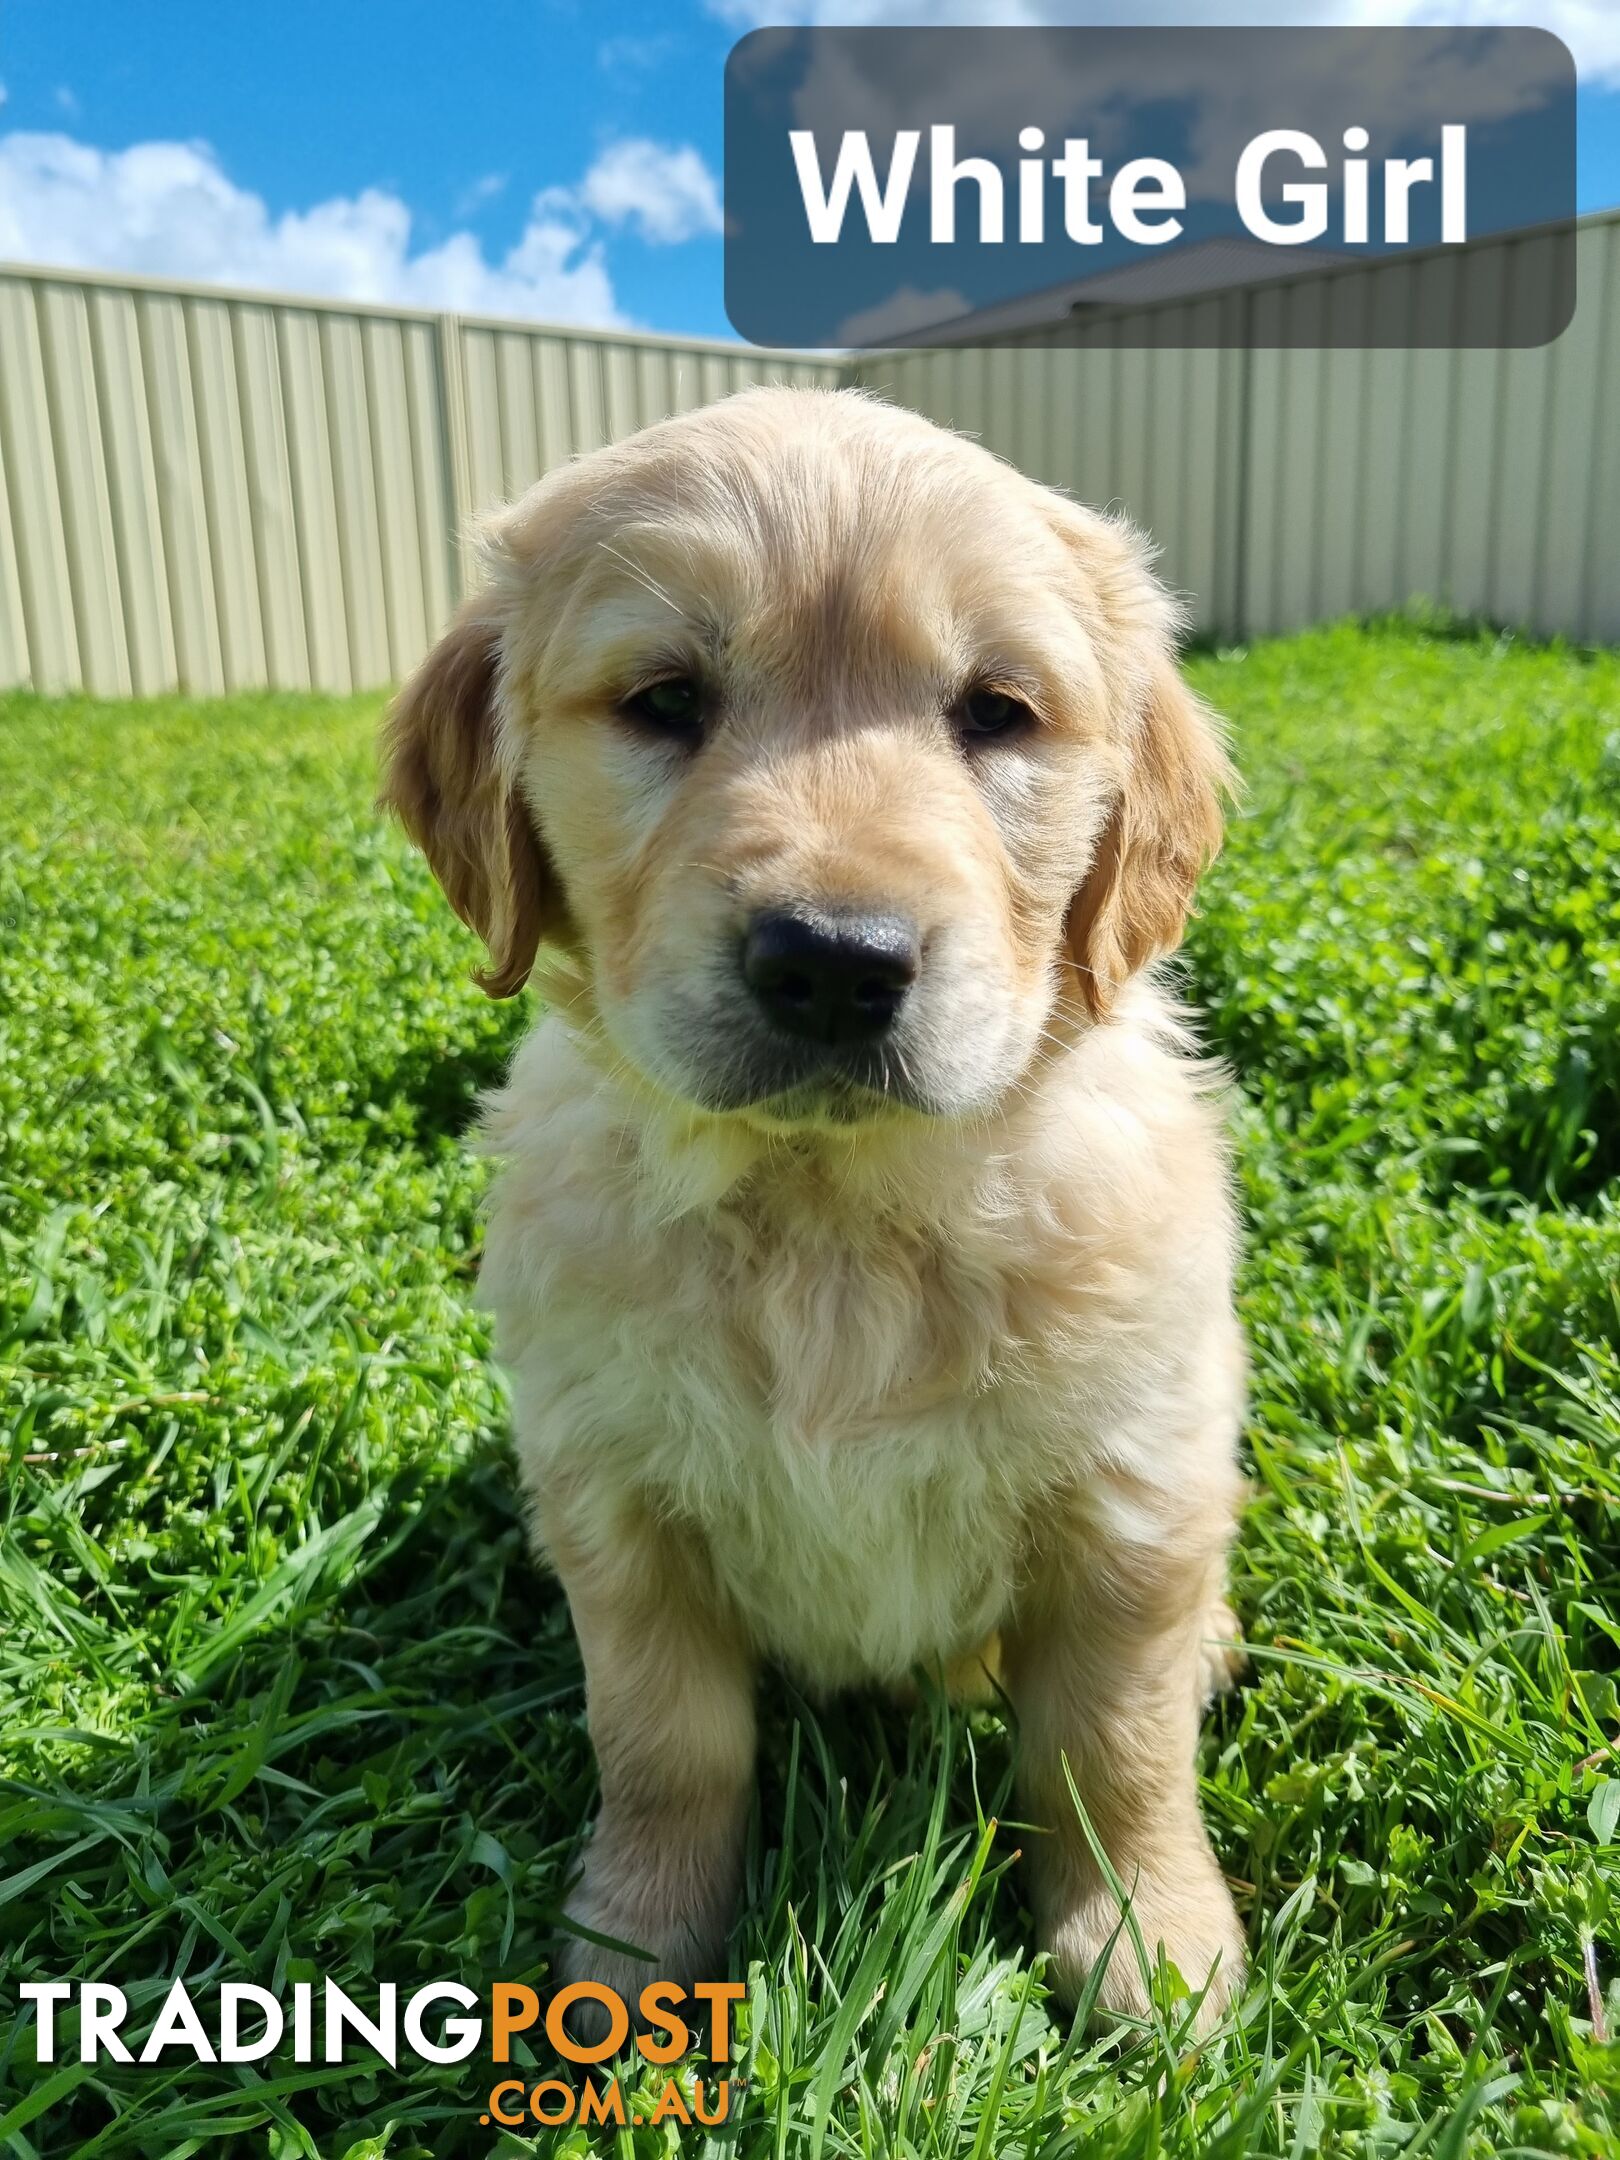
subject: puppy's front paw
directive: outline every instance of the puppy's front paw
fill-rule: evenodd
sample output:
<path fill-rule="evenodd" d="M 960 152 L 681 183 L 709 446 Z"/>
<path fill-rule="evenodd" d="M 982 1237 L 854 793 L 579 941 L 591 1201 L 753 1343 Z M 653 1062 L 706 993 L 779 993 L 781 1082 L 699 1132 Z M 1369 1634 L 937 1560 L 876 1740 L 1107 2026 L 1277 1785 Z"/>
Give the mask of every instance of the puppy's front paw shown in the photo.
<path fill-rule="evenodd" d="M 1245 1967 L 1244 1934 L 1230 1894 L 1211 1855 L 1204 1854 L 1192 1863 L 1150 1875 L 1144 1866 L 1133 1882 L 1129 1870 L 1121 1873 L 1150 1966 L 1156 1965 L 1160 1946 L 1194 1995 L 1203 1995 L 1194 2030 L 1209 2033 L 1241 1988 Z M 1041 1930 L 1041 1946 L 1051 1952 L 1053 1978 L 1060 1994 L 1071 2001 L 1079 1995 L 1100 1958 L 1110 1960 L 1097 1999 L 1102 2010 L 1141 2017 L 1150 2009 L 1149 1991 L 1129 1920 L 1121 1927 L 1120 1904 L 1103 1884 L 1060 1907 Z"/>
<path fill-rule="evenodd" d="M 555 1960 L 555 1984 L 560 1987 L 584 1982 L 609 1990 L 623 2002 L 634 2024 L 640 1992 L 657 1979 L 682 1979 L 657 1958 L 634 1956 L 575 1935 L 560 1943 Z M 564 2022 L 573 2040 L 594 2048 L 606 2037 L 612 2022 L 607 2004 L 588 1998 L 570 2005 Z M 581 1925 L 607 1932 L 596 1915 L 567 1908 L 565 1917 Z"/>
<path fill-rule="evenodd" d="M 723 1977 L 724 1950 L 735 1901 L 735 1867 L 715 1856 L 675 1850 L 655 1851 L 603 1836 L 600 1828 L 592 1841 L 581 1880 L 564 1910 L 567 1920 L 626 1947 L 620 1950 L 582 1936 L 570 1936 L 557 1952 L 557 1974 L 561 1983 L 588 1981 L 610 1989 L 624 2001 L 634 2021 L 640 1991 L 655 1981 L 669 1981 L 683 1987 Z M 568 2021 L 576 2036 L 594 2045 L 608 2029 L 605 2007 L 588 2002 L 576 2006 Z"/>

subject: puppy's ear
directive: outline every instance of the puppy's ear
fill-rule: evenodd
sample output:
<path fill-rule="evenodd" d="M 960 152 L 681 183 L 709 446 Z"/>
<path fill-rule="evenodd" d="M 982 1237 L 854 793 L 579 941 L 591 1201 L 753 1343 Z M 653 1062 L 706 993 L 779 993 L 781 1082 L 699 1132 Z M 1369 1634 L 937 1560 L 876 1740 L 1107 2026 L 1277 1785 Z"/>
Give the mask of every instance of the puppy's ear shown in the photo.
<path fill-rule="evenodd" d="M 1071 596 L 1098 670 L 1097 697 L 1113 711 L 1109 736 L 1118 786 L 1084 881 L 1070 905 L 1065 939 L 1084 1001 L 1095 1019 L 1106 1017 L 1130 976 L 1180 944 L 1199 877 L 1221 844 L 1223 797 L 1234 785 L 1215 716 L 1185 687 L 1172 658 L 1179 610 L 1152 571 L 1153 549 L 1125 520 L 1091 511 L 1042 488 L 1038 503 L 1071 558 Z"/>
<path fill-rule="evenodd" d="M 1182 938 L 1198 879 L 1219 848 L 1222 835 L 1222 799 L 1232 778 L 1213 715 L 1185 686 L 1168 655 L 1159 654 L 1151 661 L 1135 727 L 1125 749 L 1124 778 L 1085 882 L 1071 906 L 1067 940 L 1085 1002 L 1095 1018 L 1105 1018 L 1124 983 L 1143 966 L 1175 949 Z"/>
<path fill-rule="evenodd" d="M 496 741 L 500 629 L 490 616 L 487 597 L 468 602 L 397 698 L 384 728 L 382 804 L 395 812 L 424 854 L 457 914 L 484 939 L 491 962 L 474 977 L 491 997 L 510 997 L 527 982 L 542 936 L 555 933 L 563 917 L 560 893 L 520 788 L 501 768 Z"/>

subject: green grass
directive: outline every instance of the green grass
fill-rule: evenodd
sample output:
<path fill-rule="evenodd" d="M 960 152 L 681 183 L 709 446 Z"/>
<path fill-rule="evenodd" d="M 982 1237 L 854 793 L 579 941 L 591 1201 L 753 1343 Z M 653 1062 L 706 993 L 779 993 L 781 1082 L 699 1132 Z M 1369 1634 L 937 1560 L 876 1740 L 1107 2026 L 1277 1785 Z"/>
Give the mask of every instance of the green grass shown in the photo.
<path fill-rule="evenodd" d="M 736 2123 L 714 2152 L 1051 2156 L 1607 2154 L 1620 2134 L 1620 2053 L 1595 2038 L 1588 1966 L 1618 2024 L 1620 1560 L 1620 659 L 1393 626 L 1337 629 L 1193 664 L 1198 683 L 1231 718 L 1250 793 L 1190 944 L 1190 984 L 1239 1080 L 1253 1483 L 1234 1591 L 1255 1650 L 1254 1683 L 1212 1715 L 1202 1756 L 1208 1817 L 1250 1925 L 1255 1980 L 1236 2020 L 1199 2052 L 1172 1992 L 1152 2030 L 1071 2032 L 1030 1962 L 1001 1721 L 855 1701 L 822 1713 L 773 1688 L 735 1968 L 751 1980 Z M 0 703 L 0 1427 L 8 1453 L 0 1580 L 0 2155 L 339 2154 L 440 2155 L 590 2149 L 585 2136 L 520 2145 L 477 2125 L 489 2081 L 477 2066 L 37 2066 L 14 1990 L 27 1977 L 115 1978 L 147 2016 L 169 1980 L 337 1978 L 368 2003 L 378 1980 L 545 1978 L 548 1930 L 593 1797 L 577 1656 L 558 1595 L 526 1558 L 484 1322 L 470 1307 L 482 1179 L 460 1134 L 525 1021 L 471 989 L 472 951 L 416 859 L 369 811 L 375 702 Z M 622 2154 L 673 2150 L 670 2128 L 623 2135 Z"/>

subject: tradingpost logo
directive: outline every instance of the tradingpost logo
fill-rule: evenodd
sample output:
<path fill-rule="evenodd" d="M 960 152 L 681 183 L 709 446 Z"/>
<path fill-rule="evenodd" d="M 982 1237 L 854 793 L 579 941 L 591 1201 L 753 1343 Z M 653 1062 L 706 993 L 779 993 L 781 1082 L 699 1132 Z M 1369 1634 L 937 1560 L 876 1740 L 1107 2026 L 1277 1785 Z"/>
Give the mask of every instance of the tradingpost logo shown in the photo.
<path fill-rule="evenodd" d="M 567 1984 L 545 1998 L 525 1982 L 495 1981 L 485 1996 L 457 1981 L 426 1982 L 402 1998 L 395 1983 L 380 1984 L 373 2016 L 334 1981 L 298 1981 L 280 1992 L 249 1982 L 223 1982 L 201 2009 L 182 1980 L 174 1980 L 148 2030 L 135 2032 L 126 1990 L 106 1981 L 33 1981 L 18 1987 L 19 2002 L 36 2014 L 35 2061 L 154 2065 L 184 2053 L 200 2064 L 259 2062 L 279 2052 L 295 2063 L 344 2063 L 352 2043 L 395 2070 L 410 2059 L 440 2065 L 466 2061 L 488 2043 L 488 2061 L 500 2069 L 512 2064 L 512 2039 L 527 2032 L 542 2038 L 564 2065 L 594 2073 L 633 2043 L 640 2076 L 590 2076 L 575 2082 L 561 2075 L 498 2078 L 480 2101 L 479 2122 L 515 2129 L 593 2123 L 617 2128 L 669 2122 L 713 2128 L 729 2120 L 734 2081 L 725 2073 L 670 2077 L 654 2092 L 644 2073 L 674 2066 L 696 2046 L 712 2065 L 730 2065 L 733 2006 L 745 1992 L 740 1982 L 649 1982 L 632 2005 L 614 1991 L 588 1980 Z M 573 2014 L 589 2004 L 597 2014 L 601 2037 L 583 2042 L 570 2031 Z M 61 2029 L 76 2011 L 77 2038 L 66 2038 Z"/>

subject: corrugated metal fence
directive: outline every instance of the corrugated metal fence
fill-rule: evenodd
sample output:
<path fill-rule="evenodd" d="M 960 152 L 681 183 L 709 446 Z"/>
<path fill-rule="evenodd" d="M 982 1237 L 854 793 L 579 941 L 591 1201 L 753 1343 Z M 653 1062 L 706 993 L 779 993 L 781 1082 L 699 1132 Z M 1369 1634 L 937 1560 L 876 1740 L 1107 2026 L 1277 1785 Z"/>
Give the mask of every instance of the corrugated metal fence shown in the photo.
<path fill-rule="evenodd" d="M 473 512 L 521 490 L 554 464 L 656 419 L 758 381 L 837 382 L 836 364 L 718 344 L 552 329 L 49 271 L 0 268 L 0 683 L 107 694 L 214 693 L 258 686 L 343 690 L 399 680 L 442 625 L 462 587 L 458 537 Z"/>
<path fill-rule="evenodd" d="M 1365 311 L 1399 325 L 1406 317 L 1419 264 L 1372 264 L 1229 295 L 1108 312 L 1075 345 L 1043 350 L 1033 343 L 875 356 L 858 364 L 859 379 L 938 420 L 969 431 L 1036 477 L 1096 504 L 1118 503 L 1161 542 L 1163 574 L 1190 598 L 1198 628 L 1230 636 L 1267 634 L 1342 614 L 1401 606 L 1420 596 L 1490 619 L 1595 642 L 1620 641 L 1620 212 L 1583 220 L 1576 235 L 1578 304 L 1573 324 L 1550 347 L 1522 350 L 1327 350 L 1301 342 Z M 1527 236 L 1471 249 L 1470 277 L 1534 278 L 1543 240 Z M 1219 307 L 1253 308 L 1255 349 L 1176 347 L 1173 327 L 1204 337 Z"/>
<path fill-rule="evenodd" d="M 983 440 L 1034 475 L 1096 503 L 1121 503 L 1162 542 L 1165 575 L 1191 598 L 1198 627 L 1236 637 L 1427 596 L 1468 612 L 1595 641 L 1620 640 L 1620 214 L 1584 222 L 1576 320 L 1554 347 L 1518 353 L 1133 347 L 1142 326 L 1123 312 L 1098 323 L 1081 349 L 919 352 L 840 363 L 691 341 L 526 326 L 49 271 L 0 268 L 0 683 L 109 694 L 368 687 L 399 679 L 422 653 L 462 589 L 458 537 L 470 513 L 517 492 L 566 457 L 754 381 L 863 381 Z M 1357 281 L 1377 280 L 1392 306 L 1413 267 L 1388 264 L 1255 293 L 1256 310 L 1320 309 L 1322 323 Z M 1220 300 L 1179 302 L 1185 320 Z"/>

